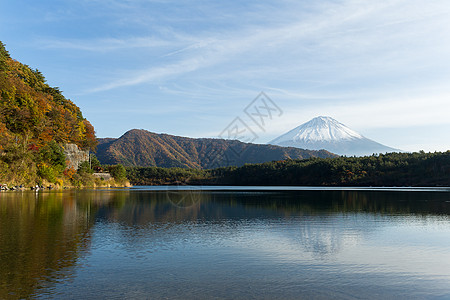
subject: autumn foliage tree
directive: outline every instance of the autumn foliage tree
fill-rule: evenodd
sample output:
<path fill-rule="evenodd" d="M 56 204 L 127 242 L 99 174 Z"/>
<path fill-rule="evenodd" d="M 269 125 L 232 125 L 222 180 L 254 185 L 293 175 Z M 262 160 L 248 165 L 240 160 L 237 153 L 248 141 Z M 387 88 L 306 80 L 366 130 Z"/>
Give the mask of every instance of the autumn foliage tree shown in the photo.
<path fill-rule="evenodd" d="M 49 87 L 43 75 L 39 70 L 31 68 L 11 58 L 4 44 L 0 41 L 0 158 L 3 162 L 0 167 L 6 168 L 6 151 L 10 148 L 10 154 L 15 145 L 26 142 L 26 145 L 21 145 L 21 149 L 27 149 L 28 154 L 33 156 L 32 161 L 37 165 L 50 164 L 42 160 L 42 156 L 35 154 L 38 150 L 43 149 L 52 143 L 58 144 L 73 143 L 84 149 L 94 150 L 97 142 L 93 126 L 83 116 L 80 109 L 70 100 L 65 98 L 58 87 Z M 60 167 L 57 167 L 58 173 L 60 173 Z"/>
<path fill-rule="evenodd" d="M 31 143 L 42 146 L 53 140 L 59 143 L 74 143 L 85 149 L 95 149 L 96 141 L 94 128 L 83 116 L 80 109 L 71 101 L 63 96 L 61 90 L 57 87 L 50 87 L 41 72 L 12 59 L 1 42 L 0 50 L 0 129 L 6 130 L 13 134 L 18 134 L 22 135 L 29 131 L 31 135 Z"/>

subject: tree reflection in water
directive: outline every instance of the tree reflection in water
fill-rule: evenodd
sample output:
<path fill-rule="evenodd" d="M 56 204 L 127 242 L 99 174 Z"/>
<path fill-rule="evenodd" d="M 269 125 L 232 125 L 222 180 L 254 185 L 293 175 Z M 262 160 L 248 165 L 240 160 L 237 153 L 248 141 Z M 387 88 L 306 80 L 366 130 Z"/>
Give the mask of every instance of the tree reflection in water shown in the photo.
<path fill-rule="evenodd" d="M 344 244 L 352 242 L 375 231 L 377 227 L 355 226 L 357 215 L 378 217 L 412 216 L 426 220 L 429 216 L 449 218 L 448 193 L 430 192 L 328 191 L 188 191 L 94 190 L 47 192 L 5 192 L 0 194 L 0 299 L 29 298 L 45 294 L 52 295 L 52 289 L 59 283 L 70 281 L 85 257 L 89 256 L 92 241 L 93 229 L 102 224 L 118 224 L 116 235 L 119 239 L 119 244 L 128 251 L 155 251 L 176 245 L 184 241 L 204 243 L 205 232 L 209 234 L 209 242 L 232 242 L 252 248 L 251 241 L 238 240 L 250 236 L 255 238 L 255 248 L 264 244 L 275 247 L 272 255 L 281 256 L 286 247 L 293 247 L 296 253 L 308 253 L 317 259 L 323 260 L 339 253 Z M 277 240 L 286 240 L 285 244 L 279 246 L 270 244 L 274 236 L 264 236 L 269 228 L 280 223 L 283 227 L 269 232 L 278 234 Z M 349 216 L 346 222 L 334 221 L 343 217 Z"/>
<path fill-rule="evenodd" d="M 19 298 L 31 298 L 37 290 L 51 286 L 60 281 L 69 278 L 78 262 L 89 250 L 91 236 L 90 230 L 94 223 L 96 210 L 110 201 L 117 201 L 117 195 L 105 192 L 81 192 L 83 201 L 79 201 L 80 192 L 75 191 L 67 192 L 4 192 L 0 194 L 0 299 Z"/>

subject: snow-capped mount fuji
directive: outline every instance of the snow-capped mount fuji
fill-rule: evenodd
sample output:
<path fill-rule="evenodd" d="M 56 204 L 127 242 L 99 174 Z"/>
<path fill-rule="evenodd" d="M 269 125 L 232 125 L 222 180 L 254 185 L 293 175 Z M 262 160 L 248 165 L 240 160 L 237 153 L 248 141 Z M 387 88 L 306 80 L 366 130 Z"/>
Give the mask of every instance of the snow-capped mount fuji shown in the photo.
<path fill-rule="evenodd" d="M 330 117 L 323 116 L 319 116 L 293 129 L 268 143 L 273 145 L 295 147 L 304 149 L 315 150 L 325 149 L 336 154 L 350 156 L 358 156 L 371 155 L 375 153 L 397 152 L 402 151 L 381 144 L 367 138 L 334 119 Z"/>

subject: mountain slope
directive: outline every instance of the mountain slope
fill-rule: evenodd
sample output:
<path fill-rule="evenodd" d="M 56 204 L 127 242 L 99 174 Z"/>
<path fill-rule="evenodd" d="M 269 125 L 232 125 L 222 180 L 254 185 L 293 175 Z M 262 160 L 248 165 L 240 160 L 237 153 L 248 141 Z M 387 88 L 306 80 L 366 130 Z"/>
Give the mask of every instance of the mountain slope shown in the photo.
<path fill-rule="evenodd" d="M 340 155 L 355 156 L 371 155 L 375 153 L 397 152 L 401 151 L 384 145 L 367 138 L 334 119 L 330 117 L 325 117 L 321 116 L 313 119 L 308 122 L 301 125 L 273 140 L 268 144 L 290 147 L 295 147 L 305 149 L 316 150 L 323 149 Z"/>
<path fill-rule="evenodd" d="M 70 143 L 86 150 L 95 148 L 97 141 L 94 128 L 83 116 L 81 110 L 70 100 L 65 98 L 59 88 L 49 86 L 41 72 L 17 61 L 12 58 L 0 40 L 0 183 L 5 183 L 9 185 L 25 185 L 32 186 L 45 183 L 55 183 L 60 185 L 73 179 L 74 170 L 66 169 L 67 165 L 62 145 Z"/>
<path fill-rule="evenodd" d="M 26 137 L 28 143 L 39 148 L 54 140 L 59 143 L 74 143 L 83 148 L 88 149 L 95 149 L 96 141 L 94 129 L 90 122 L 84 118 L 79 108 L 70 100 L 65 98 L 59 88 L 49 86 L 41 72 L 19 62 L 11 58 L 3 43 L 0 41 L 0 149 L 6 148 L 7 144 L 15 143 L 18 138 Z"/>
<path fill-rule="evenodd" d="M 153 133 L 145 130 L 132 129 L 117 139 L 99 139 L 99 144 L 97 150 L 97 156 L 100 162 L 106 164 L 120 163 L 126 166 L 136 166 L 147 167 L 152 166 L 165 167 L 202 168 L 214 168 L 226 166 L 240 166 L 246 163 L 259 163 L 268 161 L 288 159 L 298 159 L 314 157 L 335 157 L 335 155 L 326 151 L 313 151 L 287 147 L 281 147 L 270 145 L 249 144 L 234 140 L 212 139 L 198 139 Z"/>

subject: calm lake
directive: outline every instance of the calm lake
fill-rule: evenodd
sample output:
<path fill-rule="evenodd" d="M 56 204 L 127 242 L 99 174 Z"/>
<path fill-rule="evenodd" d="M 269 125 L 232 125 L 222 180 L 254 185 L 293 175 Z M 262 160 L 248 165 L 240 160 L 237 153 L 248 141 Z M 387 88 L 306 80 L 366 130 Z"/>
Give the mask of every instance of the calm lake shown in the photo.
<path fill-rule="evenodd" d="M 0 299 L 38 298 L 43 299 L 330 299 L 450 299 L 450 189 L 335 189 L 313 188 L 250 188 L 192 187 L 185 190 L 175 187 L 141 187 L 129 189 L 26 192 L 0 192 Z"/>

